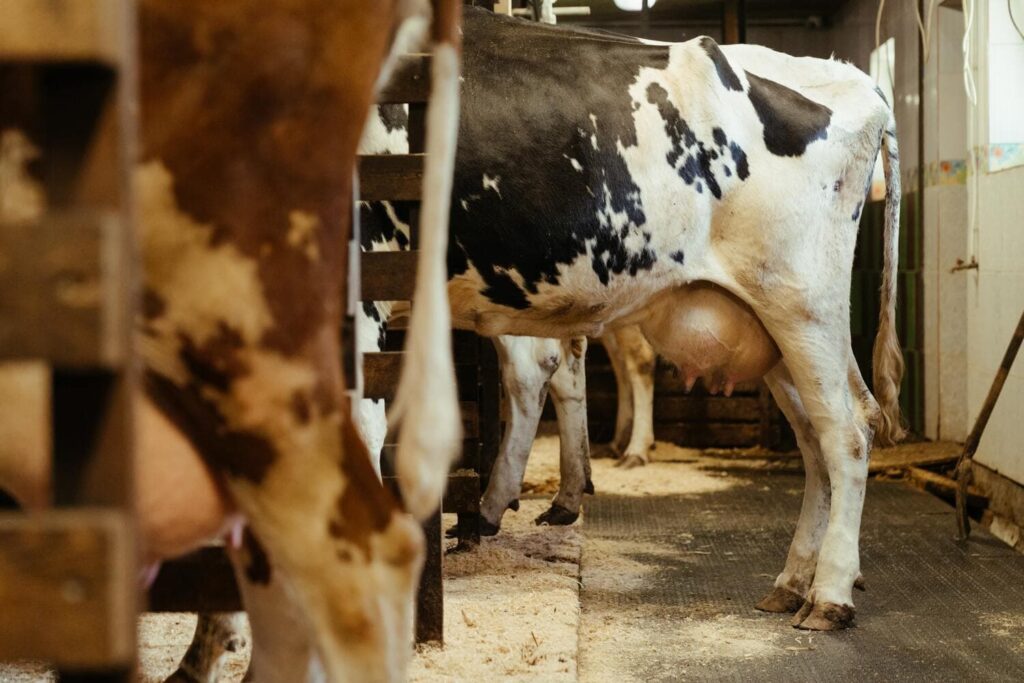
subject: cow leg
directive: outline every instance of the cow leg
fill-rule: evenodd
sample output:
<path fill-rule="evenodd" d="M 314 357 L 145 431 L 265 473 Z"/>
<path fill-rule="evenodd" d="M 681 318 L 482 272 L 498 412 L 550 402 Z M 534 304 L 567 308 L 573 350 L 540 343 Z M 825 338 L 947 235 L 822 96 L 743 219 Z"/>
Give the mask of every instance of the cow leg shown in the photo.
<path fill-rule="evenodd" d="M 809 323 L 773 335 L 780 348 L 812 427 L 817 435 L 830 486 L 830 504 L 828 524 L 823 537 L 812 584 L 803 606 L 794 619 L 794 625 L 804 629 L 833 630 L 852 625 L 854 617 L 852 590 L 859 577 L 859 535 L 868 468 L 868 458 L 874 425 L 879 411 L 874 398 L 864 390 L 864 383 L 851 360 L 848 319 L 841 314 L 817 310 L 814 317 L 833 321 L 832 326 Z"/>
<path fill-rule="evenodd" d="M 245 612 L 199 613 L 193 639 L 177 670 L 166 679 L 166 683 L 216 683 L 223 678 L 222 671 L 227 655 L 238 651 L 244 647 L 245 641 L 244 630 Z"/>
<path fill-rule="evenodd" d="M 561 525 L 573 524 L 578 517 L 584 493 L 593 493 L 593 485 L 590 478 L 589 443 L 586 404 L 585 363 L 586 337 L 562 341 L 562 361 L 550 380 L 551 395 L 558 419 L 560 436 L 560 478 L 559 489 L 549 509 L 537 517 L 536 524 Z"/>
<path fill-rule="evenodd" d="M 623 454 L 617 465 L 626 468 L 631 468 L 644 465 L 649 462 L 649 451 L 654 449 L 653 416 L 655 353 L 638 326 L 629 326 L 617 329 L 614 333 L 617 338 L 619 348 L 624 361 L 632 399 L 632 428 L 630 437 Z"/>
<path fill-rule="evenodd" d="M 773 589 L 757 605 L 758 609 L 768 612 L 797 612 L 803 604 L 813 580 L 819 552 L 828 522 L 830 499 L 829 481 L 817 435 L 810 421 L 784 362 L 780 362 L 764 379 L 783 413 L 793 428 L 803 459 L 806 481 L 802 505 L 795 533 L 791 543 L 785 567 L 776 580 Z"/>
<path fill-rule="evenodd" d="M 508 409 L 506 430 L 481 505 L 481 533 L 488 536 L 497 533 L 505 510 L 518 501 L 527 462 L 547 395 L 551 377 L 559 366 L 561 352 L 558 340 L 527 337 L 501 336 L 493 339 L 498 354 Z"/>
<path fill-rule="evenodd" d="M 633 412 L 634 404 L 632 390 L 624 357 L 624 351 L 619 344 L 614 331 L 604 334 L 600 339 L 605 348 L 611 362 L 616 382 L 617 403 L 615 429 L 614 436 L 610 442 L 596 447 L 592 453 L 591 458 L 618 458 L 625 450 L 630 440 L 633 427 Z"/>

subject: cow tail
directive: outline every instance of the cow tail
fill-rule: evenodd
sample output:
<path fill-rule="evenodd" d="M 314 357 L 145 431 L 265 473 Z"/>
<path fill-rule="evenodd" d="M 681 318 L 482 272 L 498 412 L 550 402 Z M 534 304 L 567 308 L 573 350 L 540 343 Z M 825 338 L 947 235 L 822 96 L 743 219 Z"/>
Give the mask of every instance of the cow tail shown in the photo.
<path fill-rule="evenodd" d="M 460 452 L 462 432 L 451 346 L 451 318 L 447 292 L 447 239 L 459 112 L 460 34 L 461 0 L 433 0 L 432 56 L 432 82 L 427 114 L 426 163 L 423 182 L 423 198 L 420 215 L 419 253 L 414 297 L 400 382 L 390 414 L 391 425 L 401 423 L 395 465 L 403 501 L 407 510 L 420 519 L 429 516 L 440 504 L 451 463 Z"/>
<path fill-rule="evenodd" d="M 899 404 L 899 393 L 904 370 L 904 362 L 896 330 L 895 315 L 897 289 L 896 274 L 898 259 L 898 248 L 901 189 L 898 148 L 894 117 L 890 111 L 881 146 L 885 179 L 886 195 L 885 221 L 883 242 L 884 259 L 880 301 L 879 324 L 873 350 L 873 391 L 880 408 L 880 414 L 874 439 L 881 446 L 893 445 L 905 436 Z"/>

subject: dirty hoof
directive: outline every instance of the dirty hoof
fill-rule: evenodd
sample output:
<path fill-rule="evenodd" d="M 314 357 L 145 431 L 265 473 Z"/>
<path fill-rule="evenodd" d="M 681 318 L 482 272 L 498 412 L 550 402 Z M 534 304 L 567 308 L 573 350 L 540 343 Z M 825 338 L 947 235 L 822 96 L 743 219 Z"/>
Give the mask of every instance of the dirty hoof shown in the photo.
<path fill-rule="evenodd" d="M 615 466 L 625 469 L 631 469 L 644 466 L 647 464 L 646 458 L 642 456 L 633 454 L 626 454 L 615 463 Z"/>
<path fill-rule="evenodd" d="M 619 457 L 621 451 L 609 443 L 595 446 L 592 448 L 590 456 L 593 459 L 615 459 Z"/>
<path fill-rule="evenodd" d="M 863 575 L 859 575 L 855 581 L 853 585 L 855 589 L 866 592 L 866 584 Z"/>
<path fill-rule="evenodd" d="M 794 613 L 798 611 L 804 603 L 804 597 L 796 593 L 785 588 L 776 586 L 754 607 L 761 611 L 773 613 Z"/>
<path fill-rule="evenodd" d="M 512 510 L 518 512 L 520 508 L 520 502 L 518 499 L 514 499 L 509 503 L 507 507 Z"/>
<path fill-rule="evenodd" d="M 500 525 L 495 525 L 488 522 L 485 518 L 481 517 L 479 521 L 480 536 L 493 536 L 497 534 L 500 529 Z M 460 538 L 460 532 L 459 523 L 447 528 L 444 535 L 447 539 L 456 539 Z"/>
<path fill-rule="evenodd" d="M 852 606 L 826 602 L 813 605 L 809 602 L 805 602 L 803 606 L 793 619 L 792 624 L 797 628 L 804 630 L 827 631 L 844 629 L 854 625 L 855 611 Z"/>
<path fill-rule="evenodd" d="M 552 504 L 550 508 L 535 519 L 535 525 L 563 526 L 570 525 L 578 519 L 579 513 L 571 511 L 559 505 Z"/>
<path fill-rule="evenodd" d="M 594 485 L 592 480 L 588 478 L 586 481 L 585 486 L 583 492 L 584 494 L 595 495 L 595 490 Z"/>

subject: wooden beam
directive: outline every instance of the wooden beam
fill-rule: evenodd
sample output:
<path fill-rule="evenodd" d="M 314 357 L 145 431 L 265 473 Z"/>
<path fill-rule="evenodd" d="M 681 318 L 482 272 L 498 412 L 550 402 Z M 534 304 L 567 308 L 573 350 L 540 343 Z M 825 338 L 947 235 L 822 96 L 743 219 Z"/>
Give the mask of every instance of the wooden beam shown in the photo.
<path fill-rule="evenodd" d="M 423 171 L 425 155 L 421 153 L 416 154 L 370 155 L 361 155 L 358 159 L 358 168 L 360 188 L 360 201 L 412 201 L 421 199 Z"/>
<path fill-rule="evenodd" d="M 79 509 L 72 511 L 53 511 L 31 516 L 20 513 L 0 513 L 0 661 L 14 659 L 39 659 L 65 669 L 111 669 L 130 667 L 134 656 L 135 587 L 137 579 L 133 570 L 134 554 L 131 522 L 123 512 Z"/>
<path fill-rule="evenodd" d="M 411 301 L 415 288 L 416 267 L 419 253 L 410 251 L 362 252 L 360 271 L 360 301 Z"/>
<path fill-rule="evenodd" d="M 125 358 L 124 313 L 131 290 L 126 287 L 128 266 L 119 245 L 123 225 L 114 211 L 71 210 L 51 213 L 38 223 L 7 223 L 0 225 L 0 359 L 31 358 L 44 359 L 57 366 L 114 368 Z"/>
<path fill-rule="evenodd" d="M 0 61 L 37 61 L 46 62 L 69 61 L 93 61 L 116 65 L 120 62 L 127 29 L 126 23 L 125 0 L 51 0 L 44 2 L 37 0 L 4 0 L 2 21 L 0 21 Z"/>
<path fill-rule="evenodd" d="M 400 352 L 376 352 L 363 354 L 364 398 L 392 401 L 397 388 L 404 354 Z M 456 364 L 455 369 L 460 401 L 473 401 L 477 399 L 476 385 L 477 366 L 473 365 Z"/>

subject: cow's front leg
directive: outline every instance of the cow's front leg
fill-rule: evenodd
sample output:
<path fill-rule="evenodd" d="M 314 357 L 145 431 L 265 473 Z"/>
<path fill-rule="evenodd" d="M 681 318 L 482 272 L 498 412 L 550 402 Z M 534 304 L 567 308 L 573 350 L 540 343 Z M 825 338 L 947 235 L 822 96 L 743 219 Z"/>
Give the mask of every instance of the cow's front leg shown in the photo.
<path fill-rule="evenodd" d="M 649 453 L 654 447 L 653 419 L 654 377 L 656 354 L 638 326 L 629 326 L 617 329 L 615 333 L 625 366 L 632 399 L 632 428 L 628 443 L 617 465 L 626 468 L 642 466 L 649 462 Z"/>
<path fill-rule="evenodd" d="M 853 625 L 855 611 L 851 592 L 860 577 L 859 536 L 866 484 L 873 421 L 878 413 L 877 403 L 866 389 L 849 351 L 848 322 L 843 319 L 844 329 L 830 328 L 810 324 L 791 333 L 775 335 L 802 403 L 806 408 L 809 421 L 816 434 L 829 479 L 830 503 L 828 524 L 822 540 L 811 586 L 804 603 L 793 620 L 794 627 L 815 630 L 835 630 Z"/>
<path fill-rule="evenodd" d="M 830 493 L 828 476 L 821 454 L 818 438 L 810 421 L 784 362 L 780 362 L 764 379 L 780 408 L 792 427 L 803 458 L 805 473 L 805 488 L 800 514 L 784 568 L 777 578 L 773 588 L 757 605 L 757 609 L 768 612 L 797 612 L 803 604 L 813 580 L 820 547 L 828 524 Z"/>
<path fill-rule="evenodd" d="M 245 619 L 245 612 L 226 612 L 224 613 L 200 613 L 192 640 L 176 671 L 166 679 L 166 683 L 216 683 L 222 679 L 222 673 L 228 654 L 240 651 L 245 645 L 244 627 Z"/>
<path fill-rule="evenodd" d="M 558 340 L 527 337 L 500 336 L 493 340 L 498 354 L 508 409 L 506 430 L 481 503 L 481 534 L 493 535 L 498 532 L 504 511 L 518 503 L 527 463 L 548 391 L 550 379 L 559 365 L 561 352 Z"/>
<path fill-rule="evenodd" d="M 593 485 L 590 478 L 589 445 L 586 404 L 585 357 L 586 349 L 586 337 L 581 337 L 562 341 L 562 362 L 550 380 L 551 394 L 558 420 L 560 437 L 560 478 L 559 489 L 549 509 L 537 517 L 536 524 L 561 525 L 573 524 L 578 517 L 584 493 L 593 493 Z"/>

